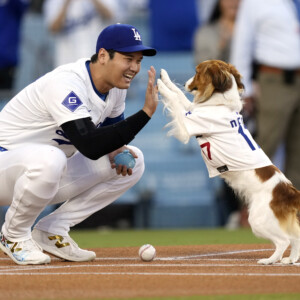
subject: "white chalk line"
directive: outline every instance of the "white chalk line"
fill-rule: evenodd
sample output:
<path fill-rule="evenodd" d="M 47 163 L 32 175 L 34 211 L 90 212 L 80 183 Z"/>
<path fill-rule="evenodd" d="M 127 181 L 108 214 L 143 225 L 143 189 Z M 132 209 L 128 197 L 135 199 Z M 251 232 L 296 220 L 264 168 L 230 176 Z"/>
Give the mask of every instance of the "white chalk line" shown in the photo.
<path fill-rule="evenodd" d="M 174 260 L 193 259 L 201 258 L 206 257 L 214 256 L 231 255 L 244 253 L 255 252 L 274 251 L 274 249 L 251 249 L 253 250 L 248 249 L 246 250 L 241 250 L 225 252 L 210 253 L 204 254 L 194 255 L 174 257 L 164 258 L 166 260 Z"/>
<path fill-rule="evenodd" d="M 188 259 L 186 260 L 194 259 L 192 260 L 202 259 L 206 257 L 214 256 L 231 255 L 244 253 L 259 252 L 270 251 L 274 251 L 274 249 L 249 249 L 245 250 L 241 250 L 225 252 L 209 253 L 205 254 L 193 255 L 182 256 L 168 257 L 157 257 L 156 260 L 166 261 L 173 260 L 181 260 Z M 97 261 L 106 260 L 140 260 L 139 258 L 135 257 L 102 257 L 94 259 Z M 0 258 L 0 260 L 11 260 L 8 258 Z M 52 260 L 56 260 L 61 261 L 61 259 L 56 258 L 52 258 Z M 218 260 L 227 260 L 225 259 L 231 260 L 229 259 L 231 258 L 223 258 Z M 239 259 L 242 260 L 256 260 L 254 259 Z M 234 259 L 230 259 L 232 260 L 238 260 L 234 258 Z M 216 258 L 213 260 L 217 260 Z"/>
<path fill-rule="evenodd" d="M 253 258 L 192 258 L 194 259 L 189 259 L 189 260 L 195 261 L 249 261 L 249 262 L 253 261 L 257 261 L 257 259 Z M 112 257 L 109 257 L 105 258 L 97 258 L 93 260 L 96 261 L 123 261 L 121 260 L 128 261 L 141 261 L 141 259 L 139 258 L 128 258 L 124 257 L 122 258 L 120 257 L 116 258 Z M 156 257 L 155 260 L 158 261 L 176 261 L 175 259 L 160 257 Z M 51 257 L 51 261 L 59 261 L 63 262 L 65 260 L 59 258 Z M 0 258 L 0 261 L 11 261 L 11 259 L 9 258 Z M 181 260 L 176 260 L 179 261 L 183 261 Z M 184 260 L 188 260 L 187 258 Z M 0 268 L 1 270 L 1 265 Z"/>
<path fill-rule="evenodd" d="M 225 267 L 260 267 L 264 268 L 269 267 L 283 267 L 288 266 L 280 263 L 270 265 L 248 264 L 166 264 L 145 263 L 141 264 L 93 264 L 77 265 L 71 264 L 73 265 L 49 266 L 40 266 L 42 265 L 36 266 L 16 266 L 3 269 L 0 268 L 0 274 L 7 274 L 4 272 L 9 272 L 35 270 L 51 270 L 55 269 L 78 268 L 82 268 L 86 267 L 91 268 L 117 268 L 124 267 L 133 268 L 137 267 L 148 268 L 155 268 L 174 267 L 178 267 L 195 268 L 199 267 L 203 268 L 204 267 L 209 268 L 214 267 L 212 268 Z M 292 265 L 294 266 L 300 267 L 300 263 Z"/>
<path fill-rule="evenodd" d="M 293 265 L 286 265 L 279 263 L 270 265 L 248 264 L 183 264 L 179 263 L 173 264 L 156 264 L 152 262 L 151 263 L 133 264 L 84 264 L 74 265 L 75 262 L 70 265 L 54 266 L 45 265 L 31 266 L 9 266 L 11 267 L 3 266 L 0 267 L 0 275 L 76 275 L 124 275 L 160 275 L 171 276 L 175 275 L 180 276 L 236 276 L 240 275 L 243 276 L 300 276 L 300 274 L 294 273 L 263 273 L 265 274 L 257 273 L 181 273 L 147 272 L 54 272 L 27 272 L 30 270 L 36 271 L 43 270 L 47 270 L 71 268 L 96 267 L 100 268 L 129 267 L 147 267 L 151 268 L 162 267 L 187 267 L 192 268 L 202 267 L 200 268 L 218 267 L 271 267 L 300 266 L 300 262 Z M 217 255 L 229 255 L 242 253 L 246 253 L 268 251 L 273 251 L 273 249 L 249 249 L 247 250 L 241 250 L 226 252 L 184 256 L 178 257 L 169 257 L 155 258 L 155 261 L 185 260 L 189 259 L 193 261 L 195 260 L 214 261 L 256 261 L 256 259 L 213 258 L 206 258 L 208 257 Z M 111 260 L 140 260 L 139 258 L 129 257 L 106 257 L 104 258 L 96 258 L 96 261 Z M 11 260 L 8 258 L 0 258 L 2 260 Z M 57 258 L 52 258 L 52 260 L 61 260 Z"/>
<path fill-rule="evenodd" d="M 129 275 L 162 276 L 248 276 L 271 277 L 299 277 L 300 275 L 299 273 L 178 273 L 150 272 L 69 272 L 63 273 L 65 272 L 51 273 L 44 273 L 40 272 L 40 273 L 27 272 L 25 273 L 10 273 L 0 274 L 1 275 L 11 276 L 20 275 L 31 275 L 29 276 L 36 275 L 41 276 L 46 275 L 44 276 L 57 275 L 59 276 L 64 275 L 112 275 L 114 276 L 119 275 L 123 276 L 124 275 Z"/>

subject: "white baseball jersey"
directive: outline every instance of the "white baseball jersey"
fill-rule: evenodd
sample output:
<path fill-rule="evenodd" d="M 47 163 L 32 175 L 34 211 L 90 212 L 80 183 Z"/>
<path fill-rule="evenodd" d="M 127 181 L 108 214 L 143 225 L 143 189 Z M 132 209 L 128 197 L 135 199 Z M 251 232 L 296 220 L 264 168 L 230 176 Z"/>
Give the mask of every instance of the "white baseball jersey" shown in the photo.
<path fill-rule="evenodd" d="M 185 126 L 190 136 L 196 136 L 198 142 L 200 146 L 202 156 L 206 164 L 209 173 L 209 177 L 213 177 L 221 174 L 227 171 L 236 171 L 247 170 L 267 166 L 273 164 L 263 151 L 256 143 L 248 130 L 244 127 L 242 116 L 237 112 L 232 111 L 227 107 L 222 105 L 220 106 L 205 106 L 196 108 L 191 112 L 187 112 L 184 119 Z"/>
<path fill-rule="evenodd" d="M 101 0 L 102 4 L 109 9 L 114 16 L 114 18 L 107 21 L 98 12 L 92 1 L 82 0 L 72 0 L 67 9 L 63 28 L 53 36 L 55 41 L 55 51 L 54 60 L 55 66 L 58 66 L 75 61 L 81 57 L 85 57 L 96 52 L 95 50 L 96 38 L 92 38 L 98 36 L 102 29 L 117 20 L 116 10 L 118 10 L 117 1 L 113 0 Z M 63 9 L 66 0 L 46 0 L 44 6 L 44 13 L 45 21 L 48 27 L 56 19 Z"/>
<path fill-rule="evenodd" d="M 111 89 L 105 100 L 101 99 L 99 94 L 93 87 L 86 64 L 89 59 L 83 58 L 74 63 L 64 65 L 45 75 L 24 89 L 11 100 L 3 109 L 0 113 L 0 146 L 8 149 L 14 149 L 20 147 L 25 144 L 31 143 L 46 144 L 55 146 L 60 148 L 69 158 L 76 150 L 64 134 L 60 126 L 64 123 L 73 120 L 89 117 L 96 126 L 101 125 L 107 117 L 112 118 L 116 118 L 124 113 L 125 105 L 125 99 L 127 91 L 115 88 Z"/>

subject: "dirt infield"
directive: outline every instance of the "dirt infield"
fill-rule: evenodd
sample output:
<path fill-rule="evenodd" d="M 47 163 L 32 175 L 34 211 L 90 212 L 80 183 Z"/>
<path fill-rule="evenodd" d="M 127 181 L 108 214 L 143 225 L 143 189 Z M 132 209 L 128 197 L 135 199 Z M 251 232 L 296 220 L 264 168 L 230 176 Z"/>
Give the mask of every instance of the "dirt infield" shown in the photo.
<path fill-rule="evenodd" d="M 157 258 L 151 262 L 142 262 L 137 256 L 138 248 L 115 248 L 93 249 L 97 254 L 96 261 L 85 263 L 72 263 L 53 258 L 51 264 L 43 266 L 19 266 L 10 261 L 1 251 L 0 256 L 0 299 L 77 299 L 147 297 L 164 296 L 213 295 L 241 294 L 284 293 L 300 293 L 300 263 L 289 266 L 278 264 L 267 266 L 261 266 L 256 263 L 258 259 L 270 256 L 273 250 L 271 245 L 208 245 L 204 246 L 195 246 L 157 247 Z"/>

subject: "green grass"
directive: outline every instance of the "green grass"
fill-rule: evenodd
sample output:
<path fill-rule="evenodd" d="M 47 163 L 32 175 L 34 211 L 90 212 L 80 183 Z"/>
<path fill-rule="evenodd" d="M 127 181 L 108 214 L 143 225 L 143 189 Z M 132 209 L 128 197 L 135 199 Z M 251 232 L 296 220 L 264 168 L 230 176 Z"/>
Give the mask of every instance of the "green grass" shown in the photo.
<path fill-rule="evenodd" d="M 177 230 L 106 230 L 73 230 L 70 234 L 81 247 L 93 248 L 100 247 L 120 247 L 141 246 L 142 244 L 149 243 L 157 246 L 180 245 L 193 245 L 216 244 L 246 244 L 269 243 L 271 242 L 265 240 L 256 238 L 249 228 L 233 230 L 228 230 L 221 228 L 219 229 L 199 229 Z"/>

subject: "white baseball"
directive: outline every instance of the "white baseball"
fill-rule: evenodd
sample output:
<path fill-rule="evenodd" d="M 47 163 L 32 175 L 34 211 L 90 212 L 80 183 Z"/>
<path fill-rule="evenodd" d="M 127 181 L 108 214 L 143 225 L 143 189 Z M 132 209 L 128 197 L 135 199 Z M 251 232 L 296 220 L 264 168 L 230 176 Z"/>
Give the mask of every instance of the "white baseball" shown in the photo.
<path fill-rule="evenodd" d="M 156 254 L 156 250 L 153 246 L 149 244 L 144 244 L 146 245 L 141 246 L 139 250 L 139 257 L 144 261 L 151 261 L 155 258 Z"/>

